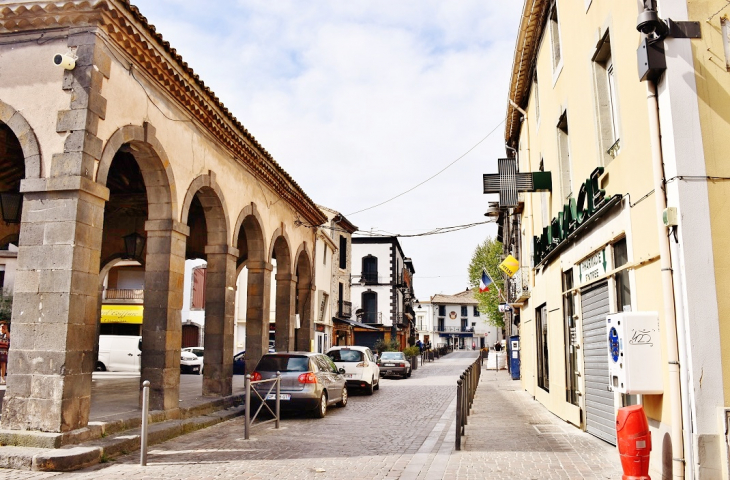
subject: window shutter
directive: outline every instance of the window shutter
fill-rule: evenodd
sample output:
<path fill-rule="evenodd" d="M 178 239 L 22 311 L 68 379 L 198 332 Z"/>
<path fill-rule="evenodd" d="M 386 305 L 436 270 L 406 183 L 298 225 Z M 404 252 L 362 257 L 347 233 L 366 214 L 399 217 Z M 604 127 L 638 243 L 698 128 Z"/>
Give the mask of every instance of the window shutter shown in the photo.
<path fill-rule="evenodd" d="M 193 270 L 193 287 L 191 308 L 196 309 L 205 309 L 205 289 L 207 268 L 197 268 Z"/>

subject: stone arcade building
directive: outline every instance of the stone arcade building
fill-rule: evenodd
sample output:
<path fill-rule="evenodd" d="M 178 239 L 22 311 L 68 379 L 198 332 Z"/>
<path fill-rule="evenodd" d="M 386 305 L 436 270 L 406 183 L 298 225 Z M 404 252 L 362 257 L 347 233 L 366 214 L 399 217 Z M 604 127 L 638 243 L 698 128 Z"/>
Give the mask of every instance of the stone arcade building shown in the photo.
<path fill-rule="evenodd" d="M 95 366 L 102 280 L 108 270 L 125 256 L 124 237 L 144 239 L 144 251 L 133 256 L 145 269 L 144 317 L 142 332 L 142 378 L 151 381 L 151 406 L 174 419 L 178 408 L 184 259 L 201 257 L 207 261 L 203 395 L 226 396 L 232 392 L 233 310 L 237 274 L 247 266 L 247 360 L 254 366 L 267 344 L 270 297 L 275 294 L 277 339 L 289 349 L 308 349 L 313 336 L 312 294 L 314 227 L 327 219 L 314 203 L 221 103 L 128 0 L 95 0 L 91 1 L 13 1 L 0 4 L 0 189 L 4 200 L 23 195 L 20 223 L 0 226 L 0 237 L 19 236 L 8 380 L 0 428 L 65 433 L 88 425 L 92 375 Z M 51 61 L 58 52 L 75 58 L 75 68 L 66 71 Z M 270 277 L 274 260 L 278 271 L 273 283 Z M 295 332 L 295 314 L 301 317 L 301 328 Z"/>

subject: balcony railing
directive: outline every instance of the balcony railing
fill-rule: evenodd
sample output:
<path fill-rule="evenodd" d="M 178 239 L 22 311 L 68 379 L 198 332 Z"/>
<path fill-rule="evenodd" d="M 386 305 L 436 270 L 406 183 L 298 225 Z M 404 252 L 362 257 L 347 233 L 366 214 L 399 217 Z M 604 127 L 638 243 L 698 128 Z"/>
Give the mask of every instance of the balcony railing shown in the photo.
<path fill-rule="evenodd" d="M 352 314 L 352 304 L 351 302 L 343 301 L 340 306 L 340 310 L 338 313 L 338 318 L 351 318 Z"/>
<path fill-rule="evenodd" d="M 438 326 L 436 331 L 443 333 L 474 333 L 474 327 L 446 326 Z"/>
<path fill-rule="evenodd" d="M 382 312 L 369 312 L 365 311 L 357 320 L 363 323 L 370 324 L 382 324 Z"/>
<path fill-rule="evenodd" d="M 509 303 L 518 303 L 530 298 L 530 287 L 529 283 L 530 275 L 530 267 L 521 267 L 509 281 Z"/>
<path fill-rule="evenodd" d="M 127 300 L 144 300 L 144 289 L 106 289 L 104 292 L 104 299 Z"/>

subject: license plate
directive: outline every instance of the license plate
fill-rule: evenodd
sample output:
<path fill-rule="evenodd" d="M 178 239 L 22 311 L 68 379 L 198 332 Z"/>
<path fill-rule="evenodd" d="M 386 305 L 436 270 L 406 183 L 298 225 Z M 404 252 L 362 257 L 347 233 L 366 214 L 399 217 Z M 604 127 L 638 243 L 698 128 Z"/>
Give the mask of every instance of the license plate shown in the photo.
<path fill-rule="evenodd" d="M 279 397 L 280 400 L 290 400 L 291 396 L 290 394 L 280 394 Z M 274 400 L 276 399 L 276 395 L 274 394 L 268 394 L 266 398 L 266 400 Z"/>
<path fill-rule="evenodd" d="M 348 378 L 352 378 L 353 376 L 353 374 L 345 374 L 345 377 Z"/>
<path fill-rule="evenodd" d="M 394 364 L 384 364 L 384 366 L 389 367 L 393 367 L 396 365 Z"/>

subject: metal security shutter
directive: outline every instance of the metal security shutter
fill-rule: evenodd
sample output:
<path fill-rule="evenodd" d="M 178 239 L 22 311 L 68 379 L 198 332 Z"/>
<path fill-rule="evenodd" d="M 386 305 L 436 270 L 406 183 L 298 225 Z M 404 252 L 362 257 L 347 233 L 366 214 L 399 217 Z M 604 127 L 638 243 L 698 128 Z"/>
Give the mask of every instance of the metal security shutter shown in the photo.
<path fill-rule="evenodd" d="M 383 332 L 363 332 L 355 331 L 354 334 L 354 344 L 358 346 L 362 346 L 370 348 L 372 351 L 376 342 L 383 339 Z"/>
<path fill-rule="evenodd" d="M 581 297 L 583 328 L 583 342 L 585 369 L 585 390 L 586 426 L 587 432 L 612 444 L 616 445 L 614 404 L 614 397 L 613 392 L 609 390 L 609 380 L 607 351 L 608 346 L 605 322 L 606 317 L 610 310 L 609 301 L 608 284 L 606 282 L 581 291 Z"/>

